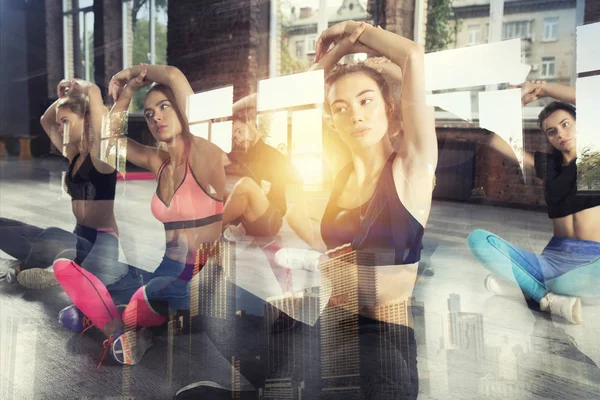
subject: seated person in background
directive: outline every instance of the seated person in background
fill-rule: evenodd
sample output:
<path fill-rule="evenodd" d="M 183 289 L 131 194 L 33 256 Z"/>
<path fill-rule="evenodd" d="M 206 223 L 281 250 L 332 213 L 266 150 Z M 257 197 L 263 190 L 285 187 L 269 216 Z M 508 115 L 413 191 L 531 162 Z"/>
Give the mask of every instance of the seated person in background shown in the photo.
<path fill-rule="evenodd" d="M 562 85 L 542 82 L 526 82 L 521 84 L 523 105 L 543 97 L 548 97 L 558 100 L 545 107 L 538 117 L 538 124 L 548 141 L 550 152 L 524 152 L 524 163 L 531 168 L 535 167 L 537 177 L 544 180 L 544 195 L 549 217 L 553 223 L 553 237 L 540 255 L 520 248 L 492 233 L 482 229 L 473 230 L 467 239 L 467 245 L 475 257 L 492 273 L 486 278 L 485 285 L 488 290 L 499 295 L 526 295 L 538 304 L 541 310 L 560 316 L 577 325 L 582 322 L 581 298 L 594 303 L 598 298 L 598 278 L 600 274 L 600 198 L 596 196 L 577 195 L 577 183 L 576 110 L 574 106 L 576 97 L 575 88 Z M 490 145 L 509 157 L 514 157 L 499 137 L 494 134 Z M 515 280 L 519 287 L 508 285 Z"/>
<path fill-rule="evenodd" d="M 256 124 L 253 111 L 235 110 L 240 108 L 240 102 L 247 103 L 253 96 L 242 100 L 234 105 L 233 128 L 233 149 L 231 153 L 224 155 L 223 163 L 229 181 L 232 176 L 241 177 L 234 186 L 230 193 L 226 193 L 226 202 L 224 208 L 223 226 L 225 230 L 225 238 L 232 240 L 238 239 L 245 234 L 261 237 L 271 237 L 277 235 L 282 226 L 283 216 L 287 213 L 286 190 L 287 184 L 298 180 L 298 175 L 284 155 L 279 151 L 263 141 L 263 134 L 259 130 Z"/>

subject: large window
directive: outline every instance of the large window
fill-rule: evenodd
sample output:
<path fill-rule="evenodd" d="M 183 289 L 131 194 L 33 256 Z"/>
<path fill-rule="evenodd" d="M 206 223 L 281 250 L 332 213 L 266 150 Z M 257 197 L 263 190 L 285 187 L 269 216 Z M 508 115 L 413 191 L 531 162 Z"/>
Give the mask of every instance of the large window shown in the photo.
<path fill-rule="evenodd" d="M 503 40 L 518 38 L 531 38 L 531 21 L 513 21 L 509 22 L 505 22 L 503 26 Z"/>
<path fill-rule="evenodd" d="M 549 18 L 544 18 L 544 26 L 543 41 L 554 41 L 558 39 L 558 25 L 559 21 L 558 17 L 553 17 Z"/>
<path fill-rule="evenodd" d="M 167 12 L 168 0 L 123 0 L 123 68 L 142 63 L 157 64 L 167 64 Z M 132 102 L 131 111 L 138 112 L 143 108 L 144 91 L 139 91 Z"/>
<path fill-rule="evenodd" d="M 64 79 L 81 78 L 90 81 L 94 81 L 94 23 L 93 0 L 63 0 L 63 25 L 64 47 Z"/>

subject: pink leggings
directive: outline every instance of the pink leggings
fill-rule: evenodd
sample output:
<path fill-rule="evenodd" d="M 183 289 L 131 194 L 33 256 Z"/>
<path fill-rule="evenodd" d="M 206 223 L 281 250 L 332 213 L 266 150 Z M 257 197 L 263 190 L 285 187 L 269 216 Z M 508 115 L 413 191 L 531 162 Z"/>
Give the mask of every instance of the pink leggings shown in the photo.
<path fill-rule="evenodd" d="M 147 285 L 141 287 L 133 294 L 129 303 L 123 314 L 119 315 L 114 302 L 106 286 L 95 276 L 81 267 L 76 263 L 67 259 L 57 259 L 54 263 L 53 268 L 57 280 L 76 307 L 94 323 L 101 331 L 110 322 L 114 320 L 123 320 L 127 328 L 157 326 L 163 324 L 166 320 L 165 311 L 168 312 L 168 307 L 160 313 L 151 307 L 151 300 L 160 303 L 164 303 L 173 308 L 185 308 L 189 303 L 189 288 L 188 283 L 207 261 L 209 252 L 199 252 L 199 256 L 195 257 L 194 263 L 190 264 L 180 263 L 165 257 Z"/>

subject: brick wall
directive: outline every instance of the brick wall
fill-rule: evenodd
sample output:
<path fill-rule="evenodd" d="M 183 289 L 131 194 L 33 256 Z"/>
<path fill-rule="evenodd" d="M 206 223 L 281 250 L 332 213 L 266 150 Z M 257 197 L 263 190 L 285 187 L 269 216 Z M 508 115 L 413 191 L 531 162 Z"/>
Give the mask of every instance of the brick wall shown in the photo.
<path fill-rule="evenodd" d="M 167 59 L 169 64 L 176 66 L 185 74 L 195 91 L 203 91 L 233 85 L 235 100 L 255 91 L 257 80 L 268 77 L 268 34 L 269 24 L 263 22 L 268 21 L 268 0 L 210 0 L 204 1 L 182 0 L 169 2 L 168 17 Z"/>
<path fill-rule="evenodd" d="M 584 23 L 586 24 L 600 21 L 600 1 L 596 0 L 585 0 Z"/>
<path fill-rule="evenodd" d="M 475 188 L 483 187 L 488 200 L 504 203 L 510 203 L 529 206 L 544 206 L 543 191 L 543 181 L 534 177 L 536 172 L 532 169 L 526 168 L 526 182 L 524 182 L 519 165 L 516 161 L 507 158 L 498 152 L 490 148 L 488 144 L 491 137 L 490 133 L 484 129 L 469 127 L 465 125 L 439 127 L 436 129 L 439 140 L 449 139 L 476 142 L 476 165 Z M 546 139 L 538 129 L 528 125 L 524 130 L 525 144 L 525 151 L 548 151 Z"/>
<path fill-rule="evenodd" d="M 380 0 L 379 5 L 379 15 L 380 25 L 385 29 L 399 34 L 409 39 L 413 39 L 414 29 L 415 0 Z M 376 0 L 369 0 L 367 7 L 368 12 L 372 17 L 377 11 Z"/>

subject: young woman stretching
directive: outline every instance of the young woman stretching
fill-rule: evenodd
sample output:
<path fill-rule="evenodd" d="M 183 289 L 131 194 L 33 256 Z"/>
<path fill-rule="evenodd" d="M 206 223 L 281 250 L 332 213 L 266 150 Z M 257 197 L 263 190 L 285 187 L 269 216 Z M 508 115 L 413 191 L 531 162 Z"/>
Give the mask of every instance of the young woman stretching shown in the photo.
<path fill-rule="evenodd" d="M 109 93 L 116 101 L 110 114 L 110 119 L 126 111 L 136 90 L 153 82 L 159 83 L 145 95 L 144 114 L 149 129 L 156 140 L 166 145 L 166 150 L 141 145 L 131 140 L 127 139 L 127 160 L 154 173 L 157 181 L 157 189 L 151 201 L 151 210 L 155 217 L 165 225 L 166 250 L 162 261 L 149 281 L 134 294 L 124 312 L 120 316 L 102 284 L 72 262 L 58 259 L 53 265 L 57 279 L 76 306 L 108 337 L 104 347 L 110 347 L 112 357 L 122 364 L 137 364 L 152 342 L 151 334 L 144 328 L 162 324 L 171 310 L 185 308 L 189 305 L 188 283 L 204 264 L 221 236 L 222 200 L 225 183 L 225 174 L 221 163 L 222 151 L 215 145 L 190 133 L 185 111 L 188 98 L 193 92 L 185 76 L 175 67 L 167 66 L 146 65 L 131 67 L 116 74 L 110 82 Z"/>
<path fill-rule="evenodd" d="M 390 32 L 352 21 L 345 21 L 331 27 L 323 32 L 317 43 L 316 56 L 317 66 L 327 71 L 335 66 L 325 79 L 325 108 L 330 126 L 350 149 L 352 161 L 338 174 L 324 213 L 318 225 L 311 228 L 304 212 L 288 215 L 288 223 L 315 249 L 333 249 L 351 242 L 352 249 L 373 253 L 377 259 L 386 260 L 375 267 L 376 293 L 375 303 L 360 310 L 360 335 L 370 339 L 361 340 L 361 354 L 370 354 L 366 376 L 361 376 L 361 394 L 379 398 L 390 390 L 404 398 L 416 398 L 418 394 L 418 377 L 416 361 L 416 344 L 410 318 L 398 320 L 395 313 L 383 314 L 376 311 L 393 304 L 409 304 L 416 278 L 424 229 L 430 213 L 433 185 L 433 173 L 437 164 L 437 145 L 433 109 L 425 102 L 424 50 L 414 42 Z M 402 359 L 394 376 L 381 376 L 385 361 L 378 358 L 379 351 L 375 346 L 383 341 L 384 332 L 405 332 L 386 352 L 396 352 L 394 359 Z M 361 52 L 386 56 L 393 64 L 375 63 L 373 67 L 365 65 L 335 65 L 343 56 Z M 399 74 L 402 83 L 399 106 L 387 78 Z M 397 143 L 399 151 L 393 151 L 390 135 L 399 131 L 401 121 L 403 132 Z M 369 296 L 363 287 L 372 287 L 375 282 L 360 282 L 359 295 Z"/>
<path fill-rule="evenodd" d="M 498 294 L 515 294 L 508 282 L 516 282 L 521 290 L 515 293 L 521 296 L 521 291 L 540 304 L 540 309 L 562 317 L 575 324 L 582 323 L 582 311 L 580 297 L 592 301 L 599 298 L 598 285 L 600 279 L 600 197 L 576 195 L 577 191 L 576 115 L 575 108 L 575 89 L 567 86 L 542 82 L 526 82 L 521 85 L 524 105 L 541 97 L 551 97 L 558 100 L 545 107 L 538 117 L 538 124 L 552 149 L 549 153 L 542 152 L 526 153 L 524 159 L 527 166 L 534 167 L 538 178 L 544 179 L 544 194 L 549 216 L 552 220 L 554 235 L 540 255 L 522 249 L 485 230 L 478 229 L 472 232 L 467 239 L 467 245 L 473 254 L 492 274 L 486 278 L 485 287 Z M 503 151 L 500 138 L 494 135 L 491 146 Z"/>
<path fill-rule="evenodd" d="M 58 284 L 53 274 L 49 268 L 57 257 L 64 257 L 72 259 L 98 278 L 106 286 L 116 302 L 125 303 L 142 283 L 138 269 L 117 263 L 119 252 L 118 229 L 114 213 L 114 201 L 116 189 L 116 172 L 107 164 L 100 160 L 100 142 L 94 139 L 95 132 L 99 132 L 106 112 L 99 89 L 95 84 L 80 80 L 63 81 L 57 86 L 58 100 L 49 107 L 41 118 L 41 124 L 55 146 L 62 151 L 70 164 L 64 183 L 71 198 L 72 210 L 77 223 L 73 233 L 54 227 L 45 229 L 0 217 L 0 249 L 17 259 L 18 265 L 12 271 L 7 269 L 6 274 L 16 274 L 20 284 L 30 289 L 40 289 Z M 68 314 L 61 312 L 60 320 L 69 327 Z M 99 255 L 93 262 L 86 259 L 89 254 Z"/>

